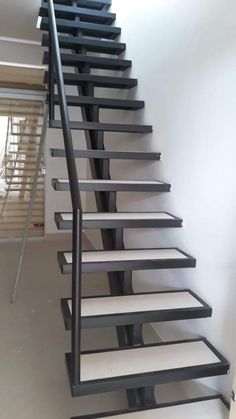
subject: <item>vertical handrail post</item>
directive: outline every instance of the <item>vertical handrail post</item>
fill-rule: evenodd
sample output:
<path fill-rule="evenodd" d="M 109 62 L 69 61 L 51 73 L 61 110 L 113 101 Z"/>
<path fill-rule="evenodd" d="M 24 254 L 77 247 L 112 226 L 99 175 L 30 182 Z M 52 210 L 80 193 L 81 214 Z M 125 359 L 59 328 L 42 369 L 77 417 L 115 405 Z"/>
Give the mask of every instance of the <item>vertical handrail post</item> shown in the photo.
<path fill-rule="evenodd" d="M 55 119 L 55 108 L 54 95 L 55 89 L 54 70 L 54 55 L 52 43 L 52 41 L 51 30 L 49 26 L 49 72 L 48 83 L 49 103 L 49 119 L 50 121 Z"/>
<path fill-rule="evenodd" d="M 75 386 L 79 384 L 80 380 L 80 363 L 81 341 L 81 276 L 82 275 L 81 268 L 82 242 L 82 211 L 75 209 L 73 212 L 73 249 L 72 256 L 73 260 L 72 271 L 72 381 Z"/>

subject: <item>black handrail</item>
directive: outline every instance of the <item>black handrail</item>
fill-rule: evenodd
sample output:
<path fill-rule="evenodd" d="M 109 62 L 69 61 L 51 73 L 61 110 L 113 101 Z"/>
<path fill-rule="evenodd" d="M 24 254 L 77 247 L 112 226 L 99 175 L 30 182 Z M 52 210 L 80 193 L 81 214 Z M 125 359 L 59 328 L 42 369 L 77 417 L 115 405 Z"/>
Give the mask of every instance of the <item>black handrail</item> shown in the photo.
<path fill-rule="evenodd" d="M 52 60 L 51 64 L 55 66 L 55 72 L 58 91 L 60 111 L 61 113 L 62 127 L 64 139 L 68 172 L 71 193 L 72 203 L 73 209 L 77 209 L 82 210 L 81 198 L 80 196 L 78 184 L 78 178 L 76 164 L 74 153 L 72 136 L 70 127 L 69 116 L 66 97 L 64 81 L 62 67 L 59 43 L 57 30 L 55 13 L 53 0 L 48 0 L 49 12 L 49 24 L 50 30 L 51 52 L 49 48 L 50 61 Z M 54 73 L 53 68 L 49 69 L 50 75 L 50 80 L 54 83 L 52 76 L 54 77 Z"/>
<path fill-rule="evenodd" d="M 82 247 L 82 205 L 78 181 L 78 177 L 72 137 L 70 126 L 69 115 L 66 97 L 61 58 L 54 6 L 53 0 L 48 0 L 49 32 L 49 86 L 49 118 L 54 120 L 55 110 L 54 91 L 55 79 L 55 75 L 58 92 L 63 134 L 71 196 L 73 212 L 73 238 L 72 261 L 72 346 L 71 350 L 72 362 L 72 384 L 77 386 L 80 382 L 81 334 L 81 269 Z"/>

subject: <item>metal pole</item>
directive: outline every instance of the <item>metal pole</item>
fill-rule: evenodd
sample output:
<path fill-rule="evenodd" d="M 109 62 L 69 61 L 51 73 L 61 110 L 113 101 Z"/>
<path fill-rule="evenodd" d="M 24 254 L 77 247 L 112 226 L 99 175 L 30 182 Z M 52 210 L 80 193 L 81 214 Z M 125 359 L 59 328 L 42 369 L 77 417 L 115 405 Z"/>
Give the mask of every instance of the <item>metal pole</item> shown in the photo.
<path fill-rule="evenodd" d="M 37 187 L 38 175 L 40 168 L 43 151 L 45 142 L 47 127 L 48 115 L 49 111 L 47 105 L 45 110 L 43 123 L 38 153 L 35 171 L 31 194 L 26 223 L 25 225 L 24 234 L 22 241 L 21 250 L 18 264 L 18 268 L 16 276 L 13 286 L 13 288 L 10 302 L 13 303 L 17 300 L 16 299 L 17 288 L 19 284 L 21 271 L 22 269 L 24 255 L 29 232 L 30 224 L 33 208 L 33 206 L 36 194 Z"/>
<path fill-rule="evenodd" d="M 52 43 L 52 41 L 51 30 L 49 26 L 49 69 L 48 67 L 49 75 L 48 87 L 49 99 L 49 119 L 50 121 L 55 119 L 55 115 L 54 98 L 55 85 L 54 72 L 54 57 Z"/>
<path fill-rule="evenodd" d="M 75 386 L 80 383 L 80 365 L 81 343 L 81 282 L 82 284 L 81 277 L 82 274 L 81 269 L 82 239 L 82 210 L 73 210 L 73 232 L 72 271 L 72 332 L 71 336 L 72 352 L 72 381 Z"/>

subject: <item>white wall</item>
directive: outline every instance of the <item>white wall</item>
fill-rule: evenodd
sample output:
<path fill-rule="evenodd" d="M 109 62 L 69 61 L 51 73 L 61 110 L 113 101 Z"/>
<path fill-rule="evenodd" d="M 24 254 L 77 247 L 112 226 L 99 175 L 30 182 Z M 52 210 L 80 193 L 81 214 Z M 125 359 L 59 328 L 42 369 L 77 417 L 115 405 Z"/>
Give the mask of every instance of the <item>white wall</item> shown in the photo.
<path fill-rule="evenodd" d="M 42 59 L 43 49 L 39 43 L 37 46 L 37 43 L 33 44 L 22 43 L 19 38 L 19 42 L 14 42 L 10 39 L 6 40 L 0 38 L 0 62 L 9 62 L 21 64 L 34 65 L 42 65 Z"/>
<path fill-rule="evenodd" d="M 184 218 L 184 228 L 177 231 L 129 231 L 126 235 L 126 247 L 177 246 L 197 257 L 197 268 L 192 270 L 139 272 L 135 274 L 135 288 L 144 290 L 188 287 L 195 291 L 211 305 L 214 311 L 212 319 L 206 319 L 157 325 L 157 330 L 164 339 L 186 336 L 204 335 L 224 353 L 230 360 L 234 361 L 236 346 L 234 327 L 236 315 L 236 230 L 235 225 L 236 213 L 235 170 L 236 136 L 236 27 L 235 23 L 236 3 L 232 0 L 149 0 L 140 4 L 135 0 L 113 0 L 113 11 L 117 13 L 117 24 L 122 27 L 121 41 L 127 42 L 126 57 L 134 61 L 130 75 L 139 79 L 138 90 L 132 96 L 146 100 L 146 110 L 133 115 L 126 112 L 113 117 L 112 112 L 103 112 L 103 120 L 140 121 L 154 124 L 154 135 L 141 136 L 106 134 L 107 147 L 115 149 L 155 150 L 163 153 L 162 163 L 117 163 L 112 166 L 113 178 L 156 179 L 171 182 L 173 191 L 169 194 L 124 194 L 119 197 L 119 209 L 150 210 L 166 210 Z M 231 377 L 209 380 L 210 384 L 228 396 L 231 388 Z M 121 97 L 132 95 L 122 92 Z M 100 95 L 108 94 L 100 91 Z"/>

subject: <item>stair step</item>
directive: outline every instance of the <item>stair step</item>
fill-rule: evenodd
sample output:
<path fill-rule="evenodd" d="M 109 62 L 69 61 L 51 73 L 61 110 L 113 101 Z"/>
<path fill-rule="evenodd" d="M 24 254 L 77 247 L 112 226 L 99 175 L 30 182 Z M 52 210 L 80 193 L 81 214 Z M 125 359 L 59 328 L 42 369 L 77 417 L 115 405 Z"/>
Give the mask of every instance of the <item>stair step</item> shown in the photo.
<path fill-rule="evenodd" d="M 103 10 L 103 9 L 107 10 L 111 5 L 111 0 L 75 0 L 78 6 L 83 7 L 89 8 L 97 10 Z M 70 0 L 54 0 L 54 4 L 72 5 L 72 1 Z"/>
<path fill-rule="evenodd" d="M 77 6 L 91 8 L 89 9 L 101 10 L 105 8 L 106 9 L 108 9 L 111 5 L 111 0 L 76 0 Z M 71 0 L 54 0 L 54 3 L 57 4 L 62 4 L 71 5 Z"/>
<path fill-rule="evenodd" d="M 22 137 L 20 138 L 25 137 L 29 137 L 33 138 L 37 137 L 41 137 L 41 134 L 33 133 L 29 134 L 31 133 L 27 133 L 21 132 L 23 133 L 17 133 L 13 132 L 9 135 L 13 136 Z"/>
<path fill-rule="evenodd" d="M 56 17 L 64 19 L 74 19 L 75 17 L 79 17 L 81 21 L 92 22 L 92 23 L 111 24 L 116 20 L 116 14 L 112 13 L 106 11 L 100 10 L 99 11 L 88 8 L 82 7 L 77 7 L 69 5 L 70 6 L 64 5 L 59 5 L 55 4 L 54 7 Z M 43 2 L 40 8 L 39 15 L 43 17 L 48 17 L 48 3 Z"/>
<path fill-rule="evenodd" d="M 95 97 L 91 96 L 67 96 L 67 105 L 70 106 L 80 106 L 91 105 L 98 106 L 101 108 L 107 109 L 128 110 L 136 110 L 144 108 L 144 101 L 136 100 L 119 99 L 103 98 Z M 59 103 L 59 98 L 56 94 L 55 99 L 55 104 L 58 105 Z"/>
<path fill-rule="evenodd" d="M 117 42 L 109 40 L 82 38 L 77 37 L 73 36 L 59 36 L 59 43 L 61 48 L 65 49 L 69 49 L 71 50 L 75 48 L 81 47 L 85 47 L 87 51 L 106 54 L 110 54 L 119 55 L 125 51 L 126 47 L 124 43 Z M 42 45 L 48 47 L 49 45 L 49 38 L 48 34 L 43 34 L 42 41 Z"/>
<path fill-rule="evenodd" d="M 67 85 L 79 85 L 85 83 L 93 83 L 94 86 L 97 87 L 121 89 L 129 89 L 135 87 L 137 84 L 137 79 L 132 79 L 119 77 L 103 76 L 86 74 L 82 74 L 64 73 L 64 83 Z M 46 72 L 45 79 L 45 83 L 48 83 L 49 79 L 48 72 Z"/>
<path fill-rule="evenodd" d="M 62 19 L 56 19 L 57 26 L 58 32 L 63 33 L 77 33 L 78 30 L 82 32 L 84 36 L 89 36 L 93 37 L 100 38 L 116 39 L 120 34 L 122 30 L 118 27 L 99 24 L 91 23 L 75 21 L 68 20 Z M 49 25 L 48 18 L 44 17 L 41 22 L 40 29 L 43 30 L 49 30 Z"/>
<path fill-rule="evenodd" d="M 12 159 L 8 160 L 8 163 L 12 163 L 23 164 L 28 167 L 29 166 L 33 167 L 34 169 L 35 167 L 35 165 L 37 161 L 36 159 L 20 159 L 14 160 L 16 159 Z"/>
<path fill-rule="evenodd" d="M 132 295 L 92 297 L 82 298 L 81 315 L 83 328 L 88 328 L 107 327 L 123 325 L 156 322 L 172 321 L 197 318 L 208 317 L 212 316 L 212 309 L 190 290 L 179 290 L 177 291 L 165 291 L 149 293 L 140 293 Z M 61 299 L 61 306 L 65 324 L 66 330 L 71 330 L 71 323 L 72 303 L 72 299 Z"/>
<path fill-rule="evenodd" d="M 27 147 L 25 148 L 36 150 L 34 149 L 38 150 L 35 148 L 39 146 L 39 143 L 33 142 L 35 143 L 25 142 L 21 141 L 23 142 L 10 142 L 9 145 L 18 146 L 18 149 L 21 149 L 23 147 Z"/>
<path fill-rule="evenodd" d="M 200 419 L 207 419 L 211 418 L 218 419 L 228 419 L 229 415 L 229 410 L 223 397 L 219 395 L 212 396 L 195 399 L 189 399 L 162 404 L 158 404 L 156 408 L 142 408 L 138 410 L 133 409 L 120 411 L 121 412 L 107 412 L 103 414 L 97 414 L 75 417 L 71 419 L 112 419 L 112 418 L 119 419 Z"/>
<path fill-rule="evenodd" d="M 79 180 L 78 184 L 81 191 L 101 191 L 116 192 L 120 191 L 135 192 L 170 192 L 170 185 L 166 183 L 158 181 L 149 181 L 117 180 L 107 180 L 93 179 L 89 180 Z M 52 185 L 55 190 L 60 191 L 69 191 L 70 187 L 68 179 L 52 179 Z"/>
<path fill-rule="evenodd" d="M 100 10 L 104 8 L 108 9 L 109 8 L 111 4 L 111 0 L 76 0 L 78 6 L 83 7 L 91 8 L 92 9 L 96 9 Z M 71 2 L 67 0 L 55 0 L 54 3 L 67 5 L 71 4 Z"/>
<path fill-rule="evenodd" d="M 31 187 L 23 188 L 19 186 L 20 187 L 10 187 L 9 189 L 10 192 L 31 192 L 32 190 L 32 188 Z M 8 189 L 9 188 L 5 188 L 5 191 L 7 191 Z M 38 190 L 43 192 L 43 189 Z M 42 196 L 41 194 L 40 196 Z"/>
<path fill-rule="evenodd" d="M 29 124 L 25 123 L 24 124 L 24 128 L 26 128 L 30 129 L 35 128 L 36 130 L 43 127 L 43 125 L 35 122 L 33 124 L 33 122 Z M 12 127 L 22 127 L 22 124 L 19 122 L 12 122 Z"/>
<path fill-rule="evenodd" d="M 12 185 L 29 185 L 29 184 L 31 185 L 35 182 L 32 180 L 28 181 L 23 179 L 21 180 L 14 180 L 15 178 L 18 179 L 22 177 L 23 176 L 12 176 L 12 178 L 7 182 L 8 186 L 9 184 Z M 39 178 L 37 187 L 45 185 L 44 184 L 44 180 Z M 29 177 L 31 176 L 26 176 L 26 178 Z"/>
<path fill-rule="evenodd" d="M 35 172 L 30 172 L 26 171 L 23 168 L 22 170 L 20 169 L 22 171 L 24 170 L 24 173 L 17 174 L 15 173 L 7 174 L 6 177 L 7 182 L 10 183 L 11 181 L 11 179 L 18 179 L 33 178 L 35 176 Z M 38 178 L 43 179 L 43 175 L 40 174 L 40 171 L 38 174 Z M 20 171 L 17 169 L 16 169 L 16 170 Z"/>
<path fill-rule="evenodd" d="M 133 160 L 149 160 L 153 161 L 160 160 L 162 154 L 153 152 L 141 152 L 143 151 L 137 152 L 128 151 L 123 152 L 117 151 L 94 150 L 93 150 L 74 150 L 75 158 L 85 158 L 106 159 L 110 159 Z M 51 149 L 50 151 L 52 157 L 65 157 L 65 149 Z"/>
<path fill-rule="evenodd" d="M 130 212 L 120 213 L 110 213 L 107 212 L 103 213 L 83 213 L 83 228 L 88 229 L 100 229 L 129 228 L 157 228 L 180 227 L 182 226 L 182 220 L 166 212 L 148 212 L 142 213 L 138 212 L 134 213 Z M 72 230 L 72 213 L 55 213 L 55 221 L 57 226 L 59 230 Z"/>
<path fill-rule="evenodd" d="M 82 272 L 110 272 L 130 270 L 144 270 L 163 269 L 186 268 L 191 268 L 196 266 L 196 259 L 177 248 L 161 248 L 157 249 L 133 249 L 105 251 L 103 250 L 83 252 L 82 255 Z M 59 265 L 63 274 L 72 274 L 72 252 L 58 252 L 58 259 Z"/>
<path fill-rule="evenodd" d="M 26 141 L 22 139 L 22 140 L 15 142 L 17 141 L 13 141 L 8 144 L 20 147 L 24 146 L 25 147 L 29 147 L 33 148 L 34 146 L 34 148 L 39 146 L 39 141 L 38 143 L 35 139 L 35 141 L 30 141 L 28 140 Z"/>
<path fill-rule="evenodd" d="M 8 172 L 13 172 L 15 171 L 20 172 L 29 173 L 33 175 L 34 175 L 35 171 L 35 167 L 31 168 L 27 167 L 29 166 L 27 165 L 24 167 L 18 167 L 20 166 L 12 167 L 7 167 L 6 170 Z M 18 174 L 15 176 L 20 177 L 22 176 Z M 39 172 L 40 174 L 40 169 Z M 12 173 L 11 176 L 13 175 Z"/>
<path fill-rule="evenodd" d="M 70 66 L 75 67 L 81 64 L 88 64 L 91 68 L 100 69 L 112 70 L 119 71 L 123 71 L 131 67 L 132 62 L 128 60 L 103 57 L 92 56 L 80 54 L 72 54 L 66 53 L 68 54 L 61 53 L 62 66 Z M 48 51 L 44 51 L 43 63 L 47 65 L 49 61 L 49 56 Z"/>
<path fill-rule="evenodd" d="M 15 155 L 19 155 L 32 156 L 37 157 L 38 152 L 37 150 L 33 151 L 23 150 L 11 151 L 13 150 L 8 150 L 8 154 Z M 25 162 L 29 161 L 27 160 L 29 159 L 25 160 Z"/>
<path fill-rule="evenodd" d="M 34 112 L 24 111 L 25 110 L 21 108 L 17 109 L 13 108 L 14 113 L 14 117 L 22 117 L 27 119 L 28 120 L 34 120 L 40 118 L 40 119 L 44 117 L 43 113 Z M 0 110 L 1 114 L 4 116 L 8 116 L 9 112 L 6 111 L 6 108 L 3 112 L 3 110 Z M 29 125 L 30 127 L 32 126 L 30 125 Z"/>
<path fill-rule="evenodd" d="M 152 126 L 146 125 L 121 124 L 117 124 L 97 122 L 81 122 L 71 121 L 70 124 L 70 128 L 73 130 L 84 130 L 109 132 L 132 133 L 144 133 L 142 134 L 148 133 L 152 133 Z M 50 128 L 53 128 L 58 129 L 62 128 L 62 122 L 59 120 L 51 120 L 49 126 L 50 124 Z"/>
<path fill-rule="evenodd" d="M 75 17 L 79 17 L 81 21 L 106 24 L 110 25 L 115 21 L 116 17 L 115 13 L 111 13 L 103 10 L 98 10 L 88 9 L 84 7 L 79 7 L 55 4 L 54 7 L 56 17 L 63 19 L 74 19 Z M 43 2 L 39 10 L 39 15 L 44 17 L 48 15 L 48 3 Z"/>
<path fill-rule="evenodd" d="M 81 383 L 77 386 L 71 385 L 72 394 L 75 396 L 113 391 L 120 389 L 137 388 L 170 382 L 186 380 L 226 374 L 229 370 L 229 364 L 219 352 L 204 338 L 200 338 L 171 342 L 166 342 L 153 345 L 144 345 L 136 348 L 112 349 L 93 352 L 82 353 L 81 358 Z M 67 353 L 66 358 L 69 375 L 71 378 L 71 355 Z"/>

